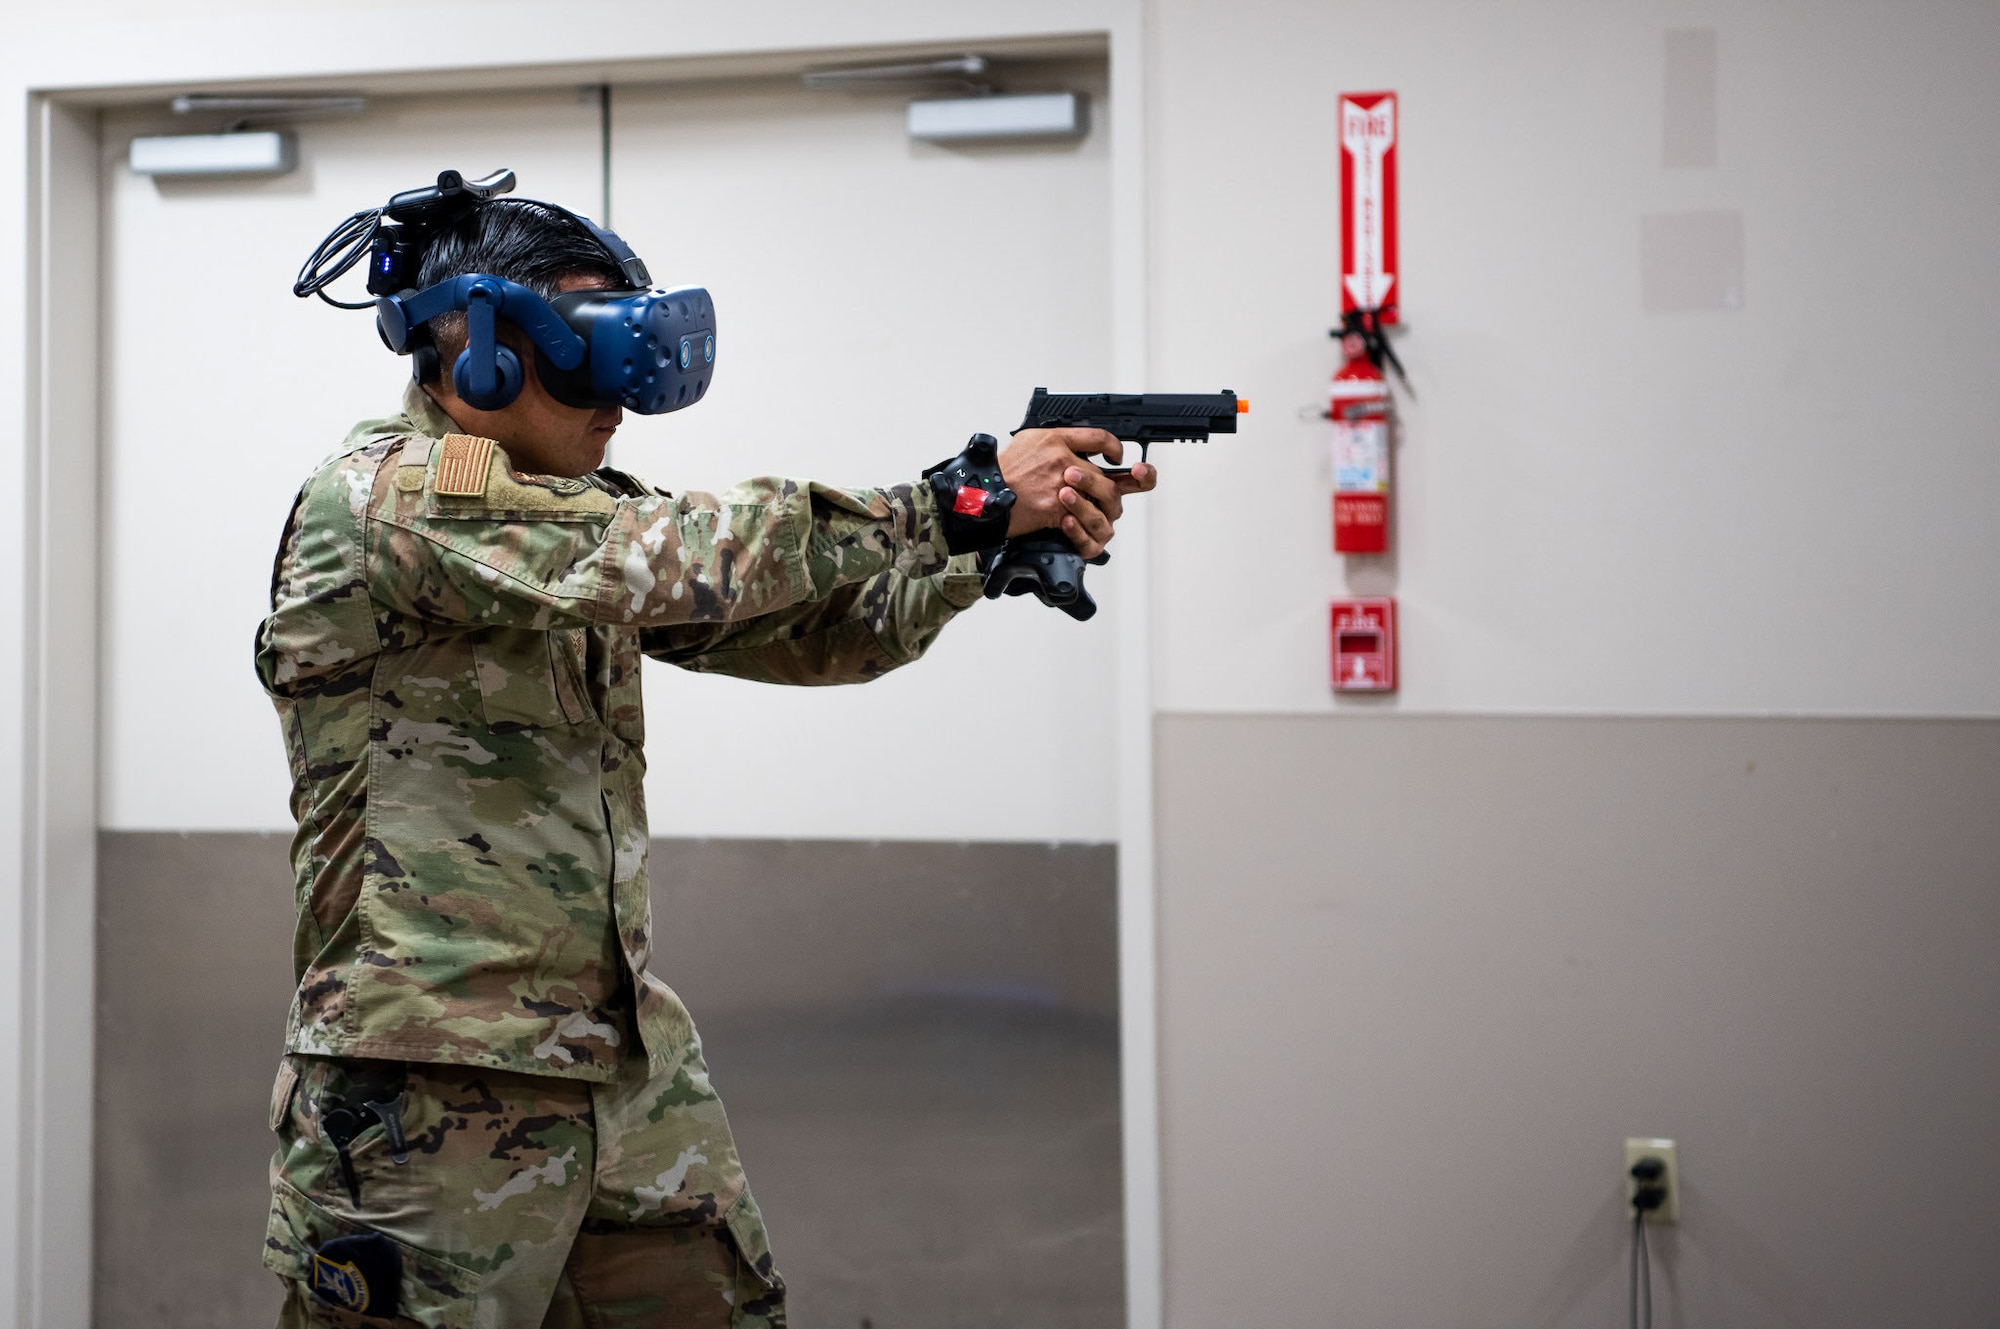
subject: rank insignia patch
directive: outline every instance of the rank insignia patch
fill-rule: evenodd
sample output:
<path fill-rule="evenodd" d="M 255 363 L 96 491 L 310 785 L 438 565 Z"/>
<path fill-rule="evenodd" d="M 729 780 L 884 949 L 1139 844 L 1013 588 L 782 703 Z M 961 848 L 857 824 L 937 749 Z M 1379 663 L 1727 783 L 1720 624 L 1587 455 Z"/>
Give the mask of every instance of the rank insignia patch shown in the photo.
<path fill-rule="evenodd" d="M 490 439 L 454 433 L 444 436 L 437 465 L 434 492 L 440 496 L 481 497 L 485 491 L 487 474 L 494 444 Z"/>
<path fill-rule="evenodd" d="M 382 1318 L 393 1318 L 398 1310 L 402 1253 L 393 1241 L 381 1235 L 370 1233 L 336 1238 L 325 1243 L 312 1255 L 311 1288 L 318 1298 L 352 1312 Z"/>

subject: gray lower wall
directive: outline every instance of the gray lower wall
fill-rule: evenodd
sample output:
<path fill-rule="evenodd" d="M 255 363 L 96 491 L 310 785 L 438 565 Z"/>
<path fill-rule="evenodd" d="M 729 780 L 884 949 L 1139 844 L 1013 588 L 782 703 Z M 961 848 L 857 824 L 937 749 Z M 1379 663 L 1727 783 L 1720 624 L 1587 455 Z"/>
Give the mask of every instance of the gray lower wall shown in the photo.
<path fill-rule="evenodd" d="M 1683 1223 L 1657 1233 L 1655 1283 L 1662 1326 L 1995 1326 L 2000 1315 L 2000 722 L 1162 716 L 1157 731 L 1167 1321 L 1177 1329 L 1226 1323 L 1352 1327 L 1624 1324 L 1623 1138 L 1674 1136 L 1684 1176 Z"/>
<path fill-rule="evenodd" d="M 1057 1007 L 1114 1020 L 1117 1012 L 1115 850 L 1111 845 L 675 839 L 655 841 L 651 860 L 656 918 L 654 970 L 675 987 L 699 1019 L 894 997 L 943 996 Z"/>
<path fill-rule="evenodd" d="M 273 1150 L 266 1106 L 282 1050 L 284 1016 L 293 986 L 291 963 L 292 913 L 285 837 L 250 834 L 103 833 L 99 833 L 94 1192 L 93 1323 L 101 1329 L 140 1325 L 179 1329 L 269 1326 L 279 1306 L 278 1286 L 259 1264 L 267 1204 L 266 1169 Z"/>
<path fill-rule="evenodd" d="M 1101 845 L 655 841 L 656 970 L 678 988 L 693 1010 L 803 1325 L 1105 1326 L 1122 1319 L 1114 849 Z M 276 835 L 111 833 L 100 835 L 96 1122 L 94 1323 L 109 1329 L 247 1329 L 274 1321 L 278 1288 L 259 1266 L 272 1142 L 265 1116 L 290 990 L 291 901 L 285 839 Z"/>
<path fill-rule="evenodd" d="M 1164 1170 L 1169 1322 L 1177 1329 L 1227 1323 L 1389 1326 L 1605 1325 L 1623 1319 L 1622 1138 L 1675 1136 L 1685 1174 L 1684 1222 L 1655 1242 L 1662 1326 L 1987 1326 L 2000 1298 L 2000 794 L 2000 724 L 1980 722 L 1162 717 L 1158 726 Z M 1119 1320 L 1113 854 L 1107 847 L 814 844 L 712 841 L 656 844 L 659 963 L 694 1008 L 808 1324 L 1111 1324 Z M 268 1324 L 273 1290 L 255 1266 L 268 1147 L 263 1108 L 289 987 L 290 908 L 281 838 L 106 834 L 101 841 L 96 1323 L 223 1326 Z"/>

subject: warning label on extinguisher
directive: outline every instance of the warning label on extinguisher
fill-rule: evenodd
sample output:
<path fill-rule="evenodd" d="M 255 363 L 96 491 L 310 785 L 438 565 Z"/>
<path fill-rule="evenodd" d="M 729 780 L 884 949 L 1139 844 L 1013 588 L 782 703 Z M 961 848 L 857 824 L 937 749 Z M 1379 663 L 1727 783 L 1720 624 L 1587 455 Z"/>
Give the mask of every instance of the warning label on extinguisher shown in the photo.
<path fill-rule="evenodd" d="M 1334 479 L 1334 544 L 1336 552 L 1346 554 L 1373 554 L 1387 552 L 1389 494 L 1391 485 L 1391 425 L 1388 390 L 1378 371 L 1360 354 L 1337 372 L 1330 388 L 1328 415 L 1332 422 L 1332 455 Z"/>
<path fill-rule="evenodd" d="M 1343 493 L 1387 493 L 1389 486 L 1387 422 L 1381 419 L 1355 422 L 1335 422 L 1333 441 L 1333 466 L 1336 491 Z"/>

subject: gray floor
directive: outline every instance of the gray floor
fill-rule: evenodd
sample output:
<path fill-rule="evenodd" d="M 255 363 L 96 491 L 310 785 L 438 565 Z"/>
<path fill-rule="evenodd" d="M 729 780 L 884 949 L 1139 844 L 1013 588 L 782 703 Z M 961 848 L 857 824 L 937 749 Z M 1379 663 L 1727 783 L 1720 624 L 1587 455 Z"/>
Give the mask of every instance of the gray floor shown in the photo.
<path fill-rule="evenodd" d="M 654 893 L 664 940 L 656 964 L 694 1009 L 803 1326 L 1098 1326 L 1122 1319 L 1113 851 L 1104 846 L 713 842 L 656 844 Z M 100 838 L 95 1324 L 217 1329 L 270 1324 L 276 1287 L 257 1265 L 270 1143 L 264 1113 L 289 986 L 290 913 L 283 840 L 255 835 L 107 833 Z"/>

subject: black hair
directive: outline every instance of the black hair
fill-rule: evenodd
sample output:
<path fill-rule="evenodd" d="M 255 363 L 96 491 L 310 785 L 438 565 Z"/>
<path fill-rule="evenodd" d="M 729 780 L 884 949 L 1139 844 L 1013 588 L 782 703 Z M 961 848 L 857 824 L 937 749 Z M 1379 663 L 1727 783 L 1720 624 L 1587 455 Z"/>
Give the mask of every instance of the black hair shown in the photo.
<path fill-rule="evenodd" d="M 550 300 L 556 296 L 563 281 L 580 276 L 600 279 L 613 288 L 625 288 L 629 284 L 604 246 L 577 219 L 531 200 L 496 199 L 483 203 L 431 237 L 424 251 L 415 285 L 420 290 L 462 274 L 481 273 L 515 282 Z M 466 323 L 463 311 L 434 317 L 429 324 L 441 363 L 450 364 L 464 347 Z"/>

